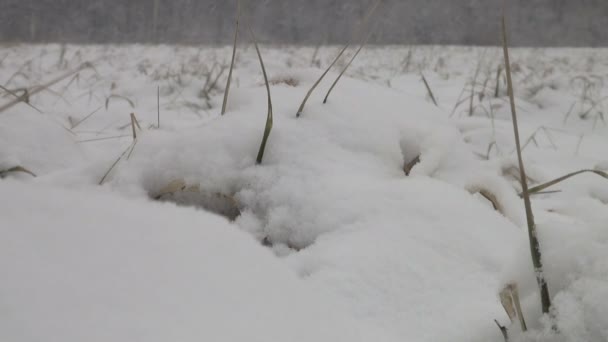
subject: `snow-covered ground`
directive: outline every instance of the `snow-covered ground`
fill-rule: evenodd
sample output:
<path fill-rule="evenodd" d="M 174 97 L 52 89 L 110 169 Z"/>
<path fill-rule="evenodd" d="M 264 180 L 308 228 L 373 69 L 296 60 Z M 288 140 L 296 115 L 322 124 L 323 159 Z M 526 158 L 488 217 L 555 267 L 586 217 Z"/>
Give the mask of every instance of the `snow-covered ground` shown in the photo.
<path fill-rule="evenodd" d="M 0 107 L 29 91 L 29 105 L 22 102 L 0 113 L 0 341 L 451 341 L 504 341 L 494 319 L 506 326 L 513 341 L 608 341 L 608 180 L 592 173 L 580 174 L 532 197 L 547 280 L 554 305 L 552 317 L 543 317 L 529 249 L 511 122 L 499 48 L 430 47 L 368 47 L 357 59 L 324 105 L 321 99 L 349 57 L 343 58 L 311 97 L 300 119 L 295 114 L 307 91 L 340 48 L 260 47 L 271 82 L 274 124 L 261 165 L 255 163 L 266 120 L 266 90 L 254 48 L 240 46 L 226 116 L 220 114 L 231 48 L 118 46 L 0 45 L 0 83 L 12 93 L 0 91 Z M 514 83 L 528 181 L 532 187 L 580 169 L 608 170 L 608 133 L 603 102 L 608 94 L 608 49 L 512 49 Z M 517 284 L 529 332 L 521 334 L 519 322 L 510 323 L 498 295 L 509 284 Z M 65 74 L 70 76 L 42 91 L 37 87 Z M 133 140 L 131 112 L 141 126 Z M 434 106 L 421 77 L 426 79 L 438 104 Z M 71 75 L 85 61 L 93 66 Z"/>

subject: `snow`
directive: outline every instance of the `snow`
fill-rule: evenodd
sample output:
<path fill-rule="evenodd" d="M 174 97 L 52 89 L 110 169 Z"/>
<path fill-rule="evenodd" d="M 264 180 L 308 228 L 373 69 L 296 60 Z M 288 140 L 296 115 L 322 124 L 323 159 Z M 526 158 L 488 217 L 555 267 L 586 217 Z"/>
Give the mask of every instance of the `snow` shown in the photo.
<path fill-rule="evenodd" d="M 20 165 L 37 174 L 12 173 L 0 183 L 1 244 L 0 271 L 8 281 L 0 284 L 0 338 L 13 341 L 44 340 L 70 341 L 319 340 L 503 341 L 494 319 L 507 326 L 512 341 L 605 341 L 608 337 L 608 262 L 608 215 L 608 181 L 594 174 L 582 174 L 548 189 L 562 191 L 532 196 L 547 281 L 554 301 L 553 318 L 543 316 L 530 256 L 509 111 L 501 78 L 498 98 L 493 97 L 499 49 L 440 47 L 374 47 L 363 51 L 324 106 L 321 102 L 326 90 L 324 82 L 309 101 L 301 118 L 294 117 L 302 98 L 321 70 L 310 66 L 313 48 L 261 47 L 272 86 L 274 125 L 261 166 L 255 161 L 266 119 L 266 93 L 253 47 L 240 47 L 226 116 L 219 115 L 227 70 L 220 71 L 230 55 L 230 49 L 159 46 L 67 46 L 65 61 L 58 63 L 59 45 L 1 47 L 8 56 L 0 67 L 0 77 L 10 89 L 38 84 L 92 59 L 96 70 L 83 70 L 71 83 L 69 78 L 30 100 L 44 115 L 22 103 L 0 114 L 0 170 Z M 602 117 L 602 96 L 608 95 L 600 85 L 608 69 L 596 49 L 513 49 L 514 76 L 526 170 L 533 186 L 571 172 L 596 167 L 605 171 L 608 131 Z M 497 294 L 509 283 L 517 283 L 529 331 L 522 333 L 517 322 L 510 324 Z M 478 83 L 488 84 L 482 98 L 476 85 L 473 113 L 469 116 L 469 88 L 464 89 L 479 67 Z M 338 48 L 326 47 L 318 53 L 322 65 L 328 65 Z M 423 72 L 440 104 L 433 106 L 419 75 Z M 131 138 L 130 113 L 134 113 L 142 127 L 135 141 Z M 205 211 L 241 213 L 232 223 Z M 182 207 L 152 200 L 165 192 Z M 421 158 L 406 177 L 402 167 L 417 157 Z M 157 86 L 160 92 L 160 129 L 157 124 Z M 582 104 L 580 82 L 591 91 Z M 462 91 L 467 101 L 453 109 Z M 565 123 L 564 118 L 573 102 L 577 104 Z M 497 209 L 479 193 L 492 196 Z M 119 155 L 132 149 L 110 170 Z"/>
<path fill-rule="evenodd" d="M 60 189 L 52 186 L 4 181 L 0 185 L 3 224 L 0 230 L 0 268 L 2 276 L 0 339 L 4 341 L 245 341 L 291 340 L 296 341 L 367 341 L 373 338 L 390 341 L 382 332 L 361 326 L 331 305 L 332 300 L 307 288 L 286 266 L 257 244 L 252 238 L 218 216 L 165 204 L 118 198 L 110 193 L 89 188 L 77 191 Z"/>

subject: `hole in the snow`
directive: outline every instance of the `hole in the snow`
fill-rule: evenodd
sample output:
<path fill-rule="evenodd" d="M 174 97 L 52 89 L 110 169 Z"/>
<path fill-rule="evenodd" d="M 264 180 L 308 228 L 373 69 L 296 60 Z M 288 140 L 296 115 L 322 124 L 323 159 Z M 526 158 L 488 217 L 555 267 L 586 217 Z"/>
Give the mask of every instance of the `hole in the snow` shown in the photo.
<path fill-rule="evenodd" d="M 174 203 L 182 206 L 200 208 L 223 216 L 232 221 L 234 221 L 241 213 L 237 201 L 231 196 L 223 193 L 206 191 L 197 185 L 193 186 L 189 186 L 182 180 L 174 180 L 155 194 L 151 196 L 155 200 Z"/>
<path fill-rule="evenodd" d="M 298 252 L 308 247 L 308 246 L 301 247 L 290 243 L 276 243 L 268 236 L 261 240 L 262 245 L 264 246 L 275 250 L 275 253 L 278 249 L 280 252 L 280 254 L 289 254 L 289 252 Z"/>

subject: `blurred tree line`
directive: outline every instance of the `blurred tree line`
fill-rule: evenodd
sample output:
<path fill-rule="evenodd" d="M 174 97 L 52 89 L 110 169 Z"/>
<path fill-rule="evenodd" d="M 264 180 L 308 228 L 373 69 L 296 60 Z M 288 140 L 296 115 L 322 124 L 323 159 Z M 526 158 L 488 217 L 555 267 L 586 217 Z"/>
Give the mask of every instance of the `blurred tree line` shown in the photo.
<path fill-rule="evenodd" d="M 85 43 L 125 43 L 129 42 L 156 43 L 219 44 L 230 43 L 237 0 L 0 0 L 0 41 L 64 42 Z M 374 18 L 372 42 L 383 44 L 461 44 L 494 45 L 500 43 L 499 24 L 503 0 L 385 0 Z M 374 0 L 243 0 L 245 19 L 250 21 L 263 42 L 270 43 L 330 44 L 344 42 L 349 38 L 353 29 Z M 508 5 L 509 22 L 513 43 L 519 45 L 589 46 L 608 45 L 608 0 L 509 0 Z"/>

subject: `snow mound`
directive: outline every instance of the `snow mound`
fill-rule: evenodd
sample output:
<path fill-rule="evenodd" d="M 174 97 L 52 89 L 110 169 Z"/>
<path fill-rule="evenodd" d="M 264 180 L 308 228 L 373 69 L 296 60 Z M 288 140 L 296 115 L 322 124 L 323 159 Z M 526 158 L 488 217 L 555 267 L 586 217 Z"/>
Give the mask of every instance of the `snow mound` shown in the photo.
<path fill-rule="evenodd" d="M 312 291 L 267 250 L 223 219 L 200 211 L 177 208 L 173 205 L 148 203 L 123 199 L 100 191 L 69 191 L 45 186 L 21 184 L 13 181 L 0 181 L 0 275 L 0 341 L 55 341 L 59 342 L 194 341 L 391 341 L 384 334 L 351 321 L 346 313 L 332 307 L 331 300 Z"/>

